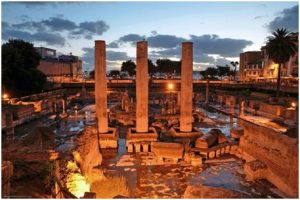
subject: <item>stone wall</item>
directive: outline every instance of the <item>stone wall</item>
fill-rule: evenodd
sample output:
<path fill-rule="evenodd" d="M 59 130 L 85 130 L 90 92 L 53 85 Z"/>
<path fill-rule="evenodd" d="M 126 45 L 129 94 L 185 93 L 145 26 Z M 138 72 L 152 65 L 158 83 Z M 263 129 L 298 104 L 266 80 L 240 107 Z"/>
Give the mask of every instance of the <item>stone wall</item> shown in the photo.
<path fill-rule="evenodd" d="M 96 181 L 100 180 L 104 177 L 102 172 L 99 168 L 102 162 L 102 155 L 99 148 L 98 136 L 97 129 L 94 127 L 89 126 L 84 129 L 84 130 L 81 135 L 77 138 L 77 146 L 76 151 L 73 152 L 74 160 L 78 163 L 81 170 L 86 179 L 90 184 Z"/>
<path fill-rule="evenodd" d="M 240 144 L 239 144 L 241 151 L 252 156 L 256 159 L 264 163 L 267 167 L 266 173 L 264 178 L 271 182 L 283 192 L 292 197 L 298 197 L 298 139 L 291 138 L 281 133 L 269 128 L 260 126 L 246 121 L 241 121 L 241 124 L 244 128 L 244 136 L 240 140 Z"/>

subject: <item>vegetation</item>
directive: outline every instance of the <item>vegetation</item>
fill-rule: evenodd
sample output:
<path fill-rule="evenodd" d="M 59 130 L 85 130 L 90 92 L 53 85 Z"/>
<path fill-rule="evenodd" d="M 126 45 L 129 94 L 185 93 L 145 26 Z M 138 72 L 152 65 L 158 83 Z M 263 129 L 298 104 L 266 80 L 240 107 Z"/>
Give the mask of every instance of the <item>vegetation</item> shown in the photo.
<path fill-rule="evenodd" d="M 123 72 L 127 72 L 128 74 L 128 75 L 132 76 L 136 74 L 135 69 L 136 71 L 136 65 L 132 60 L 128 60 L 128 61 L 122 63 L 121 70 Z"/>
<path fill-rule="evenodd" d="M 277 81 L 277 88 L 276 97 L 278 100 L 280 91 L 281 74 L 281 70 L 282 66 L 284 66 L 286 62 L 288 62 L 291 56 L 295 55 L 297 51 L 297 45 L 296 47 L 297 38 L 293 37 L 291 33 L 290 33 L 285 29 L 281 28 L 283 29 L 276 29 L 268 39 L 266 46 L 266 50 L 269 57 L 270 58 L 277 64 L 279 64 L 278 70 Z"/>
<path fill-rule="evenodd" d="M 46 85 L 46 76 L 36 68 L 39 64 L 40 58 L 39 54 L 34 50 L 33 44 L 26 42 L 22 40 L 9 40 L 8 42 L 2 45 L 2 91 L 8 92 L 10 96 L 19 96 L 31 94 L 39 92 L 43 90 Z"/>
<path fill-rule="evenodd" d="M 120 75 L 120 71 L 118 70 L 111 70 L 110 72 L 110 76 L 119 76 Z"/>
<path fill-rule="evenodd" d="M 235 81 L 236 79 L 236 69 L 239 64 L 239 62 L 235 61 L 236 62 L 232 61 L 230 63 L 234 68 L 233 74 L 234 78 Z"/>
<path fill-rule="evenodd" d="M 225 66 L 217 66 L 217 68 L 213 67 L 209 67 L 205 70 L 204 71 L 200 71 L 200 73 L 204 78 L 205 79 L 217 79 L 217 76 L 221 77 L 226 76 L 230 76 L 234 75 L 235 72 L 231 70 L 229 66 L 227 65 Z"/>

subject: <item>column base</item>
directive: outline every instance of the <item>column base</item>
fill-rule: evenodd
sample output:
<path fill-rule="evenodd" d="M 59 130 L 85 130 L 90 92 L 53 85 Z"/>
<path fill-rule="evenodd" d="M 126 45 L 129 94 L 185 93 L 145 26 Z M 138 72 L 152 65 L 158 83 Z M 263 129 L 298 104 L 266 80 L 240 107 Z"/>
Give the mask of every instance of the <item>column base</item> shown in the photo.
<path fill-rule="evenodd" d="M 128 150 L 128 152 L 151 152 L 150 145 L 151 142 L 156 141 L 157 141 L 158 137 L 158 135 L 156 130 L 154 127 L 150 127 L 148 131 L 149 132 L 145 132 L 141 133 L 136 132 L 136 128 L 129 128 L 127 133 L 126 140 L 126 146 Z"/>
<path fill-rule="evenodd" d="M 99 133 L 99 140 L 100 148 L 105 149 L 114 148 L 118 148 L 118 130 L 115 128 L 110 128 L 109 126 L 108 131 L 108 133 Z"/>
<path fill-rule="evenodd" d="M 192 127 L 192 131 L 190 132 L 182 132 L 180 131 L 180 127 L 172 127 L 170 130 L 170 134 L 172 137 L 179 138 L 197 138 L 203 136 L 203 133 L 196 127 Z"/>

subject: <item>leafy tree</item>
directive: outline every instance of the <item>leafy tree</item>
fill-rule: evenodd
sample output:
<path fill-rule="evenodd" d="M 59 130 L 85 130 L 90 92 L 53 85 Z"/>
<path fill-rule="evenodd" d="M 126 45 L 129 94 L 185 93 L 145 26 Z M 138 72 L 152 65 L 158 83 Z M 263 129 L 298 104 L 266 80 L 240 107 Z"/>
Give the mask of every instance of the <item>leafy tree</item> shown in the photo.
<path fill-rule="evenodd" d="M 110 76 L 119 76 L 120 75 L 120 71 L 118 70 L 111 70 L 110 72 Z"/>
<path fill-rule="evenodd" d="M 123 72 L 128 72 L 129 75 L 132 76 L 136 74 L 136 65 L 132 60 L 128 60 L 128 61 L 122 63 L 121 70 Z"/>
<path fill-rule="evenodd" d="M 153 64 L 152 60 L 148 59 L 148 71 L 149 75 L 153 76 L 152 75 L 157 72 L 157 67 Z"/>
<path fill-rule="evenodd" d="M 95 70 L 91 70 L 93 71 L 90 71 L 89 76 L 91 79 L 95 79 Z"/>
<path fill-rule="evenodd" d="M 172 73 L 176 72 L 178 74 L 182 73 L 181 72 L 181 61 L 174 61 L 167 59 L 158 59 L 156 62 L 157 67 L 157 71 L 159 72 L 168 73 Z"/>
<path fill-rule="evenodd" d="M 46 76 L 36 68 L 39 64 L 40 60 L 40 56 L 35 50 L 32 44 L 22 40 L 9 40 L 8 42 L 2 45 L 2 89 L 7 92 L 12 96 L 17 96 L 26 95 L 34 93 L 41 92 L 44 88 L 46 84 Z"/>
<path fill-rule="evenodd" d="M 289 61 L 290 57 L 296 54 L 297 50 L 296 41 L 298 43 L 297 38 L 293 37 L 291 33 L 290 33 L 285 29 L 281 28 L 283 29 L 276 29 L 272 34 L 272 35 L 267 38 L 268 40 L 266 46 L 266 51 L 268 55 L 275 63 L 279 64 L 278 70 L 277 81 L 277 89 L 276 96 L 278 99 L 280 91 L 281 73 L 281 68 L 285 63 Z"/>
<path fill-rule="evenodd" d="M 229 76 L 230 74 L 230 67 L 228 65 L 224 66 L 218 66 L 217 64 L 218 75 L 221 76 Z"/>
<path fill-rule="evenodd" d="M 217 68 L 212 67 L 208 67 L 206 70 L 206 74 L 208 78 L 213 79 L 215 79 L 218 74 L 219 73 Z"/>
<path fill-rule="evenodd" d="M 236 78 L 236 69 L 239 64 L 239 62 L 235 61 L 236 62 L 232 61 L 230 63 L 234 68 L 233 74 L 234 78 L 235 81 Z"/>

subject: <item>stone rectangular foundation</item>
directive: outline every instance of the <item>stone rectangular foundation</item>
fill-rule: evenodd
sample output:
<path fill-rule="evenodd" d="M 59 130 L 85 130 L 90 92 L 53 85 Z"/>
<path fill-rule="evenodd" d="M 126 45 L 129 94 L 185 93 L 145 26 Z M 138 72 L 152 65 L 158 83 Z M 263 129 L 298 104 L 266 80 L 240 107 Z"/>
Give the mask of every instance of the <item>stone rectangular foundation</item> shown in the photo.
<path fill-rule="evenodd" d="M 108 132 L 106 133 L 99 133 L 99 140 L 100 148 L 105 148 L 103 149 L 110 148 L 118 148 L 118 132 L 116 128 L 108 128 Z"/>

